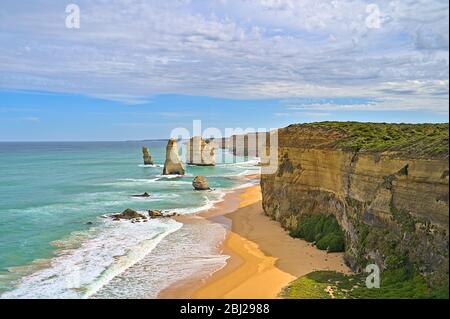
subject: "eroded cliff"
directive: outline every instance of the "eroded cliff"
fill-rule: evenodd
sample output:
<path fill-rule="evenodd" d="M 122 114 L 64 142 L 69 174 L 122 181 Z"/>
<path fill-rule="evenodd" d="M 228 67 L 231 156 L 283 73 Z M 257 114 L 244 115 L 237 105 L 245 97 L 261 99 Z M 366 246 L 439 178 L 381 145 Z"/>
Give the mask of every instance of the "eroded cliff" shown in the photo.
<path fill-rule="evenodd" d="M 320 123 L 304 125 L 294 125 L 278 131 L 278 169 L 275 174 L 261 176 L 264 212 L 281 223 L 286 229 L 295 230 L 304 215 L 334 214 L 345 233 L 346 239 L 346 261 L 355 271 L 361 271 L 368 263 L 375 262 L 383 269 L 395 267 L 406 259 L 415 264 L 422 273 L 436 280 L 448 280 L 449 200 L 448 124 L 423 126 L 351 123 Z"/>

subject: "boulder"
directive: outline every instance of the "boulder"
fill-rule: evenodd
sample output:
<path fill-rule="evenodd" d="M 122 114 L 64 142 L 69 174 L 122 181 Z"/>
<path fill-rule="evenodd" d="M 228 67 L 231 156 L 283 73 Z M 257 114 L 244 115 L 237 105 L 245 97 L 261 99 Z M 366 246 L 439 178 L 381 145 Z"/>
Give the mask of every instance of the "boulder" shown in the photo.
<path fill-rule="evenodd" d="M 216 162 L 215 153 L 216 145 L 213 141 L 209 140 L 205 140 L 200 137 L 192 137 L 187 144 L 186 160 L 189 165 L 204 166 L 215 166 Z"/>
<path fill-rule="evenodd" d="M 185 170 L 181 161 L 178 154 L 178 150 L 177 143 L 175 139 L 170 139 L 166 147 L 166 158 L 163 171 L 163 175 L 183 175 L 185 174 Z"/>
<path fill-rule="evenodd" d="M 143 215 L 131 209 L 127 209 L 122 212 L 123 213 L 112 215 L 113 220 L 117 220 L 115 221 L 122 220 L 130 220 L 139 219 L 143 219 L 147 218 Z"/>
<path fill-rule="evenodd" d="M 148 211 L 150 218 L 154 219 L 155 218 L 159 218 L 164 217 L 164 216 L 161 211 L 157 210 L 150 210 Z"/>
<path fill-rule="evenodd" d="M 210 190 L 207 179 L 203 176 L 198 176 L 196 177 L 195 177 L 192 184 L 195 190 Z"/>
<path fill-rule="evenodd" d="M 154 164 L 148 148 L 147 147 L 143 147 L 142 149 L 143 155 L 144 164 L 147 165 L 152 165 Z"/>

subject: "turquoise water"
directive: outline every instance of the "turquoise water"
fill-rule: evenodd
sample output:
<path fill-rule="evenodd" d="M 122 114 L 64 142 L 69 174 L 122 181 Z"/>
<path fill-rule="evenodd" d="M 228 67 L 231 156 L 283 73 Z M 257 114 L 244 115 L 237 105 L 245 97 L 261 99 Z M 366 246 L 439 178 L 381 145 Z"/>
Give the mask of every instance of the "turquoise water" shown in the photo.
<path fill-rule="evenodd" d="M 240 176 L 255 171 L 254 165 L 242 158 L 234 158 L 229 154 L 218 152 L 218 165 L 214 167 L 199 167 L 187 166 L 186 177 L 168 177 L 161 176 L 165 153 L 165 141 L 149 141 L 144 142 L 52 143 L 0 143 L 0 292 L 14 289 L 21 276 L 27 275 L 35 269 L 26 266 L 59 255 L 58 251 L 77 235 L 76 244 L 80 246 L 85 238 L 116 238 L 117 230 L 105 222 L 100 216 L 130 208 L 137 210 L 159 209 L 190 213 L 209 206 L 223 196 L 223 192 L 243 183 Z M 192 178 L 198 175 L 206 175 L 214 192 L 195 192 L 192 188 Z M 97 259 L 101 254 L 104 267 L 97 272 L 103 273 L 110 266 L 107 248 L 102 249 L 96 246 L 89 250 Z M 156 223 L 149 226 L 156 230 L 153 239 L 161 234 L 176 230 L 177 225 L 168 223 L 164 224 Z M 156 165 L 151 167 L 142 165 L 141 147 L 148 146 Z M 121 250 L 126 251 L 139 242 L 137 235 L 132 243 L 128 234 Z M 147 192 L 153 195 L 147 199 L 131 197 L 132 195 Z M 136 234 L 140 233 L 123 226 L 120 234 L 129 231 Z M 114 256 L 121 253 L 110 251 Z M 228 164 L 221 162 L 224 157 Z"/>

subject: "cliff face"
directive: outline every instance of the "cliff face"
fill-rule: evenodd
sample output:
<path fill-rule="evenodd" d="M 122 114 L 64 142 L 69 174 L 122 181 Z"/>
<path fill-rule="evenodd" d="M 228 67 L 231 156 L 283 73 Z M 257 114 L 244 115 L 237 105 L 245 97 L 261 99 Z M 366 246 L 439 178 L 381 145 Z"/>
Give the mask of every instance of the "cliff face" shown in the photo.
<path fill-rule="evenodd" d="M 346 131 L 311 125 L 298 125 L 279 130 L 278 171 L 274 174 L 262 176 L 261 183 L 263 195 L 263 206 L 266 214 L 278 221 L 287 229 L 295 229 L 301 220 L 302 215 L 324 214 L 333 213 L 346 234 L 346 260 L 355 270 L 360 271 L 370 262 L 374 262 L 383 268 L 394 266 L 403 255 L 416 264 L 423 273 L 448 273 L 449 188 L 449 174 L 448 155 L 430 156 L 423 154 L 416 158 L 403 152 L 391 150 L 377 152 L 354 149 L 347 149 L 337 146 L 348 137 Z"/>
<path fill-rule="evenodd" d="M 228 138 L 222 138 L 219 142 L 219 147 L 226 149 L 235 155 L 240 156 L 260 157 L 262 152 L 266 145 L 270 145 L 270 133 L 262 132 L 256 133 L 250 133 L 243 135 L 234 135 Z"/>
<path fill-rule="evenodd" d="M 205 140 L 200 137 L 192 137 L 187 144 L 187 148 L 186 159 L 187 163 L 191 165 L 204 166 L 215 166 L 216 162 L 215 153 L 216 146 L 214 142 Z"/>

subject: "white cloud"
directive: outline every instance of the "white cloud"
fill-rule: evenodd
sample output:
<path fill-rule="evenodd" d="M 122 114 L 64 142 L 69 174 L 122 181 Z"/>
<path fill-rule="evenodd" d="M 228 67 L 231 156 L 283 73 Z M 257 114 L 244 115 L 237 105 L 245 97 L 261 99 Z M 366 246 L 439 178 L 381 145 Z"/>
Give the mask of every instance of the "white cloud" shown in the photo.
<path fill-rule="evenodd" d="M 34 123 L 38 123 L 40 122 L 40 118 L 38 117 L 25 117 L 21 119 L 27 122 Z"/>
<path fill-rule="evenodd" d="M 81 28 L 77 30 L 64 28 L 64 5 L 50 0 L 28 3 L 7 0 L 2 2 L 0 22 L 0 88 L 80 93 L 123 101 L 129 103 L 140 103 L 153 94 L 172 93 L 240 98 L 282 98 L 308 96 L 368 96 L 386 101 L 369 107 L 393 107 L 397 109 L 432 109 L 441 113 L 444 104 L 448 104 L 448 2 L 439 0 L 381 1 L 345 0 L 339 1 L 297 0 L 188 0 L 156 1 L 130 0 L 77 0 L 81 10 Z M 369 3 L 378 3 L 382 20 L 380 29 L 369 29 L 365 22 L 367 15 L 366 8 Z"/>
<path fill-rule="evenodd" d="M 332 116 L 332 113 L 314 112 L 282 112 L 280 113 L 275 113 L 274 115 L 278 117 L 293 117 L 291 116 L 300 117 L 327 117 Z"/>

